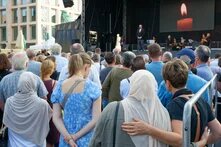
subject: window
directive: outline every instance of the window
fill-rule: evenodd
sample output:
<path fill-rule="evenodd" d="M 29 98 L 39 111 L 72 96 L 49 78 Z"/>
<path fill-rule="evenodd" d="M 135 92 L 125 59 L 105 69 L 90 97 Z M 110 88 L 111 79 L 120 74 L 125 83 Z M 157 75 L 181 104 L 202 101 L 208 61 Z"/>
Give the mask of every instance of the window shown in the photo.
<path fill-rule="evenodd" d="M 30 3 L 36 3 L 36 0 L 30 0 Z"/>
<path fill-rule="evenodd" d="M 13 9 L 12 12 L 13 10 L 13 16 L 12 19 L 13 17 L 13 22 L 16 23 L 18 22 L 17 9 Z"/>
<path fill-rule="evenodd" d="M 0 13 L 0 24 L 6 24 L 6 10 L 1 10 Z"/>
<path fill-rule="evenodd" d="M 36 8 L 35 7 L 31 7 L 30 9 L 31 13 L 30 11 L 31 15 L 31 21 L 36 21 Z"/>
<path fill-rule="evenodd" d="M 13 4 L 16 6 L 18 4 L 18 0 L 14 0 Z"/>
<path fill-rule="evenodd" d="M 56 10 L 52 9 L 51 12 L 51 21 L 52 23 L 56 23 Z"/>
<path fill-rule="evenodd" d="M 2 40 L 0 41 L 6 41 L 7 32 L 6 31 L 6 27 L 1 27 L 1 36 Z"/>
<path fill-rule="evenodd" d="M 55 34 L 56 30 L 55 26 L 52 26 L 52 36 L 55 37 Z"/>
<path fill-rule="evenodd" d="M 6 7 L 6 0 L 0 0 L 0 6 L 5 7 Z"/>
<path fill-rule="evenodd" d="M 36 26 L 35 25 L 31 25 L 31 35 L 30 35 L 32 40 L 36 39 Z"/>
<path fill-rule="evenodd" d="M 15 41 L 17 39 L 18 33 L 18 28 L 16 27 L 14 27 L 12 28 L 13 32 L 13 40 Z"/>
<path fill-rule="evenodd" d="M 22 22 L 26 22 L 27 20 L 27 9 L 26 8 L 22 8 L 21 10 Z"/>
<path fill-rule="evenodd" d="M 21 26 L 22 30 L 25 40 L 26 40 L 27 36 L 27 30 L 26 26 L 22 26 L 22 28 Z"/>
<path fill-rule="evenodd" d="M 34 43 L 26 43 L 26 48 L 28 48 L 33 45 L 37 45 Z"/>
<path fill-rule="evenodd" d="M 21 0 L 21 4 L 25 5 L 26 3 L 27 5 L 27 0 Z"/>

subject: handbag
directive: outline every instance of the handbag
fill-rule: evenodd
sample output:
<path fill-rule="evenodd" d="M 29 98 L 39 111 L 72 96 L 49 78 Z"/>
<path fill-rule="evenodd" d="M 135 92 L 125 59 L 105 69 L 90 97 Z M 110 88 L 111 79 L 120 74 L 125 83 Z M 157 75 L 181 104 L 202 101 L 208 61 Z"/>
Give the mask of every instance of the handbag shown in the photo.
<path fill-rule="evenodd" d="M 0 147 L 7 147 L 8 141 L 8 129 L 3 123 L 0 130 Z"/>

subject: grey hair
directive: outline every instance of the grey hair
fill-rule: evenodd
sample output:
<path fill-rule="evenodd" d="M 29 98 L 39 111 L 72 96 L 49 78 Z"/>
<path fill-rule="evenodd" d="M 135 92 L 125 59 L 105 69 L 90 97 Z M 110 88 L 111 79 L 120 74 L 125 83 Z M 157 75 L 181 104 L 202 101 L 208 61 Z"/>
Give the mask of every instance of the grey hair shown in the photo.
<path fill-rule="evenodd" d="M 128 68 L 130 68 L 132 66 L 133 60 L 136 56 L 133 52 L 129 51 L 125 52 L 124 52 L 122 56 L 121 61 L 122 65 Z"/>
<path fill-rule="evenodd" d="M 26 67 L 26 65 L 28 61 L 28 56 L 27 58 L 26 52 L 19 52 L 15 54 L 12 58 L 12 66 L 14 70 L 24 70 Z"/>
<path fill-rule="evenodd" d="M 74 43 L 70 48 L 71 55 L 76 54 L 83 52 L 85 52 L 84 47 L 79 43 Z"/>
<path fill-rule="evenodd" d="M 145 63 L 148 63 L 149 61 L 150 60 L 148 55 L 146 54 L 141 55 L 143 56 Z"/>
<path fill-rule="evenodd" d="M 195 56 L 198 57 L 200 61 L 204 63 L 208 62 L 209 58 L 210 58 L 211 52 L 209 48 L 210 47 L 208 47 L 204 45 L 200 45 L 200 46 L 196 48 L 195 52 Z"/>
<path fill-rule="evenodd" d="M 100 62 L 100 55 L 97 53 L 95 53 L 91 59 L 95 62 Z"/>
<path fill-rule="evenodd" d="M 171 52 L 166 51 L 166 53 L 165 51 L 163 55 L 166 59 L 171 60 L 172 60 L 173 56 Z"/>
<path fill-rule="evenodd" d="M 51 50 L 52 55 L 60 55 L 62 50 L 62 48 L 60 44 L 56 43 L 55 44 L 51 46 L 50 50 Z"/>
<path fill-rule="evenodd" d="M 35 51 L 30 49 L 28 49 L 27 48 L 26 53 L 29 59 L 33 59 L 36 55 Z"/>
<path fill-rule="evenodd" d="M 188 65 L 190 65 L 191 59 L 190 60 L 189 56 L 185 55 L 181 55 L 183 56 L 180 56 L 180 59 L 186 63 Z"/>

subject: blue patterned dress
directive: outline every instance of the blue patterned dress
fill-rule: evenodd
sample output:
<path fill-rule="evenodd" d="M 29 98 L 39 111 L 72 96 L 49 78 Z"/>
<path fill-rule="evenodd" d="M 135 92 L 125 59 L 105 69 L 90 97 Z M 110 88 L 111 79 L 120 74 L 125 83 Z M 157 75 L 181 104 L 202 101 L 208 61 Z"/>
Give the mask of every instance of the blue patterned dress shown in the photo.
<path fill-rule="evenodd" d="M 63 119 L 65 127 L 70 134 L 74 134 L 83 128 L 86 124 L 92 120 L 92 110 L 93 102 L 97 100 L 100 96 L 101 95 L 101 91 L 99 87 L 96 84 L 89 80 L 87 80 L 84 85 L 84 90 L 80 93 L 74 93 L 69 96 L 65 105 L 63 117 Z M 64 94 L 62 91 L 62 85 L 63 81 L 57 83 L 57 85 L 51 96 L 51 101 L 53 104 L 57 103 L 61 104 L 64 98 Z M 92 130 L 86 134 L 79 139 L 78 139 L 76 143 L 77 143 L 78 147 L 88 147 L 88 145 L 92 136 L 93 130 Z M 60 138 L 59 147 L 67 147 L 69 146 L 64 140 L 63 136 L 61 134 Z"/>

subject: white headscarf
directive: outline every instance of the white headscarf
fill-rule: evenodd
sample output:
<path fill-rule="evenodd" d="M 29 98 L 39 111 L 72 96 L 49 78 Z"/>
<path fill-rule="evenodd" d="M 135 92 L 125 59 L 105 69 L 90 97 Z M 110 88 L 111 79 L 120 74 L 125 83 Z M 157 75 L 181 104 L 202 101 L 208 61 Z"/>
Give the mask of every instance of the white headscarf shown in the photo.
<path fill-rule="evenodd" d="M 21 136 L 22 138 L 31 142 L 38 145 L 42 145 L 44 142 L 47 136 L 49 129 L 49 122 L 51 118 L 52 114 L 52 111 L 49 105 L 46 100 L 44 100 L 38 97 L 36 92 L 35 90 L 37 85 L 37 81 L 33 73 L 29 72 L 25 72 L 20 75 L 20 76 L 18 84 L 18 89 L 17 93 L 13 96 L 7 99 L 5 106 L 3 119 L 3 123 L 10 129 Z"/>
<path fill-rule="evenodd" d="M 131 77 L 129 96 L 125 99 L 122 101 L 123 109 L 124 107 L 124 112 L 125 122 L 131 122 L 133 118 L 137 118 L 142 120 L 146 122 L 151 125 L 166 131 L 171 131 L 171 125 L 170 118 L 168 112 L 161 103 L 156 93 L 156 81 L 153 75 L 149 72 L 145 70 L 139 70 L 134 73 Z M 146 135 L 142 135 L 138 136 L 131 136 L 131 138 L 136 147 L 149 147 L 147 146 L 154 147 L 166 147 L 167 145 L 161 142 L 150 136 Z"/>

